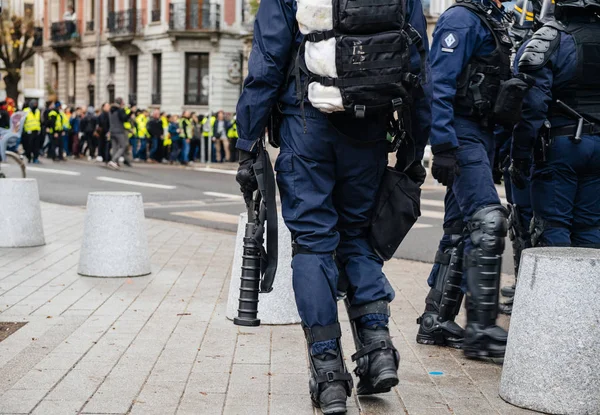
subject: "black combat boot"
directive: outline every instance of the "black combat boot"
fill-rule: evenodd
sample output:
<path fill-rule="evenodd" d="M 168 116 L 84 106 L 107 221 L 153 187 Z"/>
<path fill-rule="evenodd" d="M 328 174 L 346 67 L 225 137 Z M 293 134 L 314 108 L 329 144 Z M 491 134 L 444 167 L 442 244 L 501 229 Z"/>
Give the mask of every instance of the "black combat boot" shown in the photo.
<path fill-rule="evenodd" d="M 359 379 L 357 390 L 357 395 L 370 395 L 388 392 L 400 382 L 397 373 L 399 367 L 400 357 L 391 340 L 388 327 L 369 328 L 365 327 L 357 327 L 357 334 L 362 347 L 352 356 L 352 360 L 357 362 L 357 366 L 355 372 Z"/>
<path fill-rule="evenodd" d="M 345 365 L 340 341 L 341 333 L 339 322 L 329 326 L 321 327 L 303 328 L 307 339 L 311 374 L 309 385 L 310 395 L 314 406 L 321 409 L 324 414 L 346 413 L 346 400 L 351 394 L 353 386 L 352 376 L 347 370 Z M 317 342 L 331 341 L 335 342 L 335 350 L 329 349 L 319 354 L 312 354 L 312 345 Z"/>

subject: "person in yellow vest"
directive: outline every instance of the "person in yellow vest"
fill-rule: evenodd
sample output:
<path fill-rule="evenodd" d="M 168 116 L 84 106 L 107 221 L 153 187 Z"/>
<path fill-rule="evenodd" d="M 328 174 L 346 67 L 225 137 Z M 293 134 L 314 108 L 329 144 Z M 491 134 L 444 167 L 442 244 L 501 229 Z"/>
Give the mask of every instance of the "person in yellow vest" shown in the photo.
<path fill-rule="evenodd" d="M 55 161 L 64 161 L 62 147 L 63 121 L 60 112 L 61 107 L 60 102 L 56 102 L 53 107 L 49 110 L 45 123 L 46 128 L 50 141 L 50 152 L 49 156 Z"/>
<path fill-rule="evenodd" d="M 24 110 L 26 116 L 23 129 L 22 140 L 23 146 L 25 150 L 25 154 L 29 163 L 39 164 L 38 158 L 41 145 L 41 113 L 39 109 L 37 100 L 32 99 Z"/>
<path fill-rule="evenodd" d="M 193 125 L 191 120 L 190 111 L 184 111 L 180 120 L 179 119 L 179 124 L 181 132 L 180 135 L 182 142 L 182 150 L 181 154 L 179 158 L 182 164 L 187 165 L 189 161 L 189 157 L 190 145 L 193 134 Z"/>
<path fill-rule="evenodd" d="M 161 154 L 160 158 L 161 158 L 163 162 L 168 162 L 171 143 L 172 143 L 170 135 L 168 130 L 170 115 L 163 112 L 160 115 L 164 133 L 163 136 L 162 146 L 158 146 L 161 150 Z"/>
<path fill-rule="evenodd" d="M 62 137 L 62 150 L 65 156 L 70 155 L 70 146 L 69 146 L 71 127 L 70 121 L 71 115 L 69 108 L 64 104 L 59 108 L 59 112 L 61 120 L 63 127 L 61 135 Z"/>
<path fill-rule="evenodd" d="M 237 128 L 236 116 L 234 115 L 230 122 L 230 126 L 227 132 L 227 136 L 229 141 L 231 160 L 229 161 L 238 161 L 238 153 L 236 147 L 238 137 Z"/>
<path fill-rule="evenodd" d="M 208 112 L 200 123 L 202 127 L 202 135 L 204 143 L 205 148 L 208 150 L 209 146 L 213 147 L 211 153 L 212 155 L 212 161 L 216 161 L 215 154 L 216 154 L 215 149 L 214 143 L 211 143 L 211 139 L 213 134 L 214 125 L 216 121 L 216 117 Z M 208 160 L 208 151 L 207 152 L 207 162 L 211 160 Z"/>
<path fill-rule="evenodd" d="M 135 120 L 136 126 L 136 130 L 137 138 L 139 143 L 139 147 L 136 153 L 134 153 L 134 161 L 147 161 L 147 140 L 149 137 L 147 126 L 148 122 L 148 112 L 145 110 L 139 110 Z"/>
<path fill-rule="evenodd" d="M 126 131 L 128 140 L 131 148 L 132 158 L 137 149 L 137 138 L 134 133 L 135 115 L 136 107 L 132 105 L 132 108 L 126 107 L 125 106 L 124 110 L 128 120 L 123 123 L 123 125 Z"/>

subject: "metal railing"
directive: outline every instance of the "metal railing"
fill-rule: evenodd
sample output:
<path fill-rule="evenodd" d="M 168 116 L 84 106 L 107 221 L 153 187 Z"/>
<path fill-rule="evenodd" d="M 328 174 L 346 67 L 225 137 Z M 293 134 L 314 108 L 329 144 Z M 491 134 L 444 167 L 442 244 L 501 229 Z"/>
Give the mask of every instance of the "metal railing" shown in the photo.
<path fill-rule="evenodd" d="M 86 24 L 86 31 L 89 32 L 93 32 L 95 29 L 95 23 L 92 19 L 92 21 L 87 21 Z"/>
<path fill-rule="evenodd" d="M 161 103 L 161 93 L 152 93 L 151 97 L 151 101 L 152 105 L 160 105 Z"/>
<path fill-rule="evenodd" d="M 61 21 L 52 23 L 51 27 L 51 31 L 50 38 L 52 42 L 63 42 L 76 41 L 80 40 L 79 25 L 79 21 L 68 20 L 66 21 Z"/>
<path fill-rule="evenodd" d="M 206 0 L 202 4 L 194 3 L 187 5 L 182 3 L 174 4 L 170 4 L 169 9 L 169 29 L 175 31 L 200 30 L 220 30 L 221 10 L 221 5 L 212 3 Z"/>
<path fill-rule="evenodd" d="M 207 105 L 208 103 L 208 97 L 207 95 L 197 94 L 184 94 L 184 104 L 187 105 Z"/>
<path fill-rule="evenodd" d="M 159 22 L 161 18 L 161 11 L 160 9 L 156 9 L 151 11 L 151 21 L 154 22 Z"/>
<path fill-rule="evenodd" d="M 142 28 L 142 16 L 144 12 L 143 10 L 133 9 L 128 9 L 126 10 L 109 12 L 108 19 L 108 32 L 112 35 L 131 35 L 139 33 Z"/>

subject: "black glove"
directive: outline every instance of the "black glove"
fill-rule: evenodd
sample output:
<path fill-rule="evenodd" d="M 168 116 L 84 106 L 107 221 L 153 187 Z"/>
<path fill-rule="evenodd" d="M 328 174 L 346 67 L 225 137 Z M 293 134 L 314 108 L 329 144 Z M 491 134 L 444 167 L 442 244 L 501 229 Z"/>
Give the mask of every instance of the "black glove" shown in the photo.
<path fill-rule="evenodd" d="M 530 159 L 513 159 L 511 164 L 509 168 L 509 172 L 512 182 L 517 189 L 525 189 L 527 185 L 527 181 L 529 177 L 530 173 Z"/>
<path fill-rule="evenodd" d="M 427 175 L 426 170 L 419 161 L 414 161 L 408 169 L 406 169 L 404 173 L 414 182 L 420 187 L 425 181 Z"/>
<path fill-rule="evenodd" d="M 434 155 L 432 167 L 432 176 L 442 184 L 450 188 L 453 184 L 455 176 L 460 174 L 460 170 L 458 164 L 456 154 L 456 149 L 452 149 L 437 153 Z"/>
<path fill-rule="evenodd" d="M 240 185 L 240 189 L 245 201 L 246 205 L 249 206 L 253 197 L 253 192 L 257 190 L 258 186 L 252 166 L 256 159 L 256 154 L 255 154 L 241 150 L 239 150 L 239 165 L 236 177 L 236 182 Z"/>

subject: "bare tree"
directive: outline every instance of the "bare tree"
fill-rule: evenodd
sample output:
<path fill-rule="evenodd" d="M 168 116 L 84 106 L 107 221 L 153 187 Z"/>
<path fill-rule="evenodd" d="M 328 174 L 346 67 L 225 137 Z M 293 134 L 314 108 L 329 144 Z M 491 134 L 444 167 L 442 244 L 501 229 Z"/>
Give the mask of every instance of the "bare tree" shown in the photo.
<path fill-rule="evenodd" d="M 21 79 L 21 69 L 25 61 L 33 57 L 37 51 L 37 47 L 41 45 L 42 36 L 39 30 L 35 26 L 34 21 L 29 17 L 20 17 L 13 14 L 9 20 L 0 15 L 0 58 L 5 65 L 1 69 L 4 73 L 4 80 L 6 87 L 6 94 L 17 102 L 19 95 L 18 85 Z"/>

